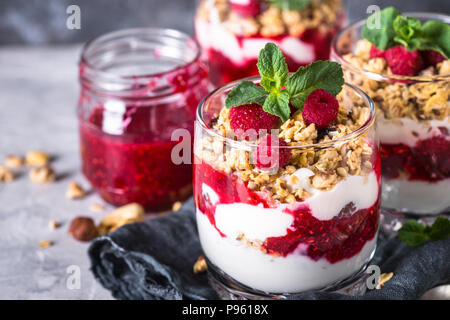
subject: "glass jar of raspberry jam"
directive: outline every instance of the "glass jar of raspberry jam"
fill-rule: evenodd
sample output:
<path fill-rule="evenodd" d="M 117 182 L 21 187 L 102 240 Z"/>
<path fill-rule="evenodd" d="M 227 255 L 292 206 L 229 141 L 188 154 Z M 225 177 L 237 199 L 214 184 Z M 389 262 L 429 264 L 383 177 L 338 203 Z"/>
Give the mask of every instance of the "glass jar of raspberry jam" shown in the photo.
<path fill-rule="evenodd" d="M 250 0 L 200 0 L 195 18 L 195 31 L 196 37 L 201 46 L 204 59 L 208 62 L 211 82 L 218 87 L 241 78 L 258 75 L 258 70 L 256 65 L 259 52 L 267 42 L 275 42 L 284 53 L 290 72 L 317 60 L 328 60 L 332 39 L 345 23 L 345 14 L 341 0 L 311 0 L 307 2 Z"/>
<path fill-rule="evenodd" d="M 176 164 L 171 160 L 172 148 L 181 142 L 179 135 L 172 136 L 175 130 L 182 129 L 192 133 L 196 107 L 201 99 L 208 91 L 207 72 L 199 58 L 200 54 L 199 46 L 192 38 L 178 31 L 163 29 L 131 29 L 106 34 L 86 44 L 83 49 L 80 64 L 80 75 L 81 91 L 77 109 L 79 125 L 82 171 L 94 189 L 105 200 L 114 205 L 122 205 L 132 202 L 136 202 L 153 211 L 166 209 L 175 201 L 186 199 L 192 192 L 192 166 L 186 163 Z"/>
<path fill-rule="evenodd" d="M 427 56 L 428 52 L 419 52 L 423 63 L 420 71 L 413 76 L 394 75 L 382 50 L 376 51 L 371 43 L 362 37 L 362 29 L 367 21 L 361 20 L 343 29 L 335 38 L 332 49 L 332 59 L 341 64 L 347 81 L 361 88 L 372 98 L 377 109 L 377 121 L 381 147 L 382 182 L 382 206 L 386 211 L 385 220 L 394 227 L 398 221 L 404 221 L 408 216 L 419 217 L 428 216 L 430 220 L 441 214 L 448 214 L 450 210 L 450 199 L 448 191 L 450 187 L 450 60 L 443 57 L 436 61 L 431 61 Z M 450 24 L 450 15 L 422 13 L 405 13 L 417 19 L 423 24 L 430 20 Z"/>

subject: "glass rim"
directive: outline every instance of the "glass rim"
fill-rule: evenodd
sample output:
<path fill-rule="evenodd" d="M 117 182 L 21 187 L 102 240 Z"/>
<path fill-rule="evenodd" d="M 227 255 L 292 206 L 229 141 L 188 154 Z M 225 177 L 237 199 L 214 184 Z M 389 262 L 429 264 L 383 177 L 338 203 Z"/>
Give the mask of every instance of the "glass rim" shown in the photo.
<path fill-rule="evenodd" d="M 356 139 L 368 131 L 375 124 L 376 112 L 374 102 L 364 91 L 353 85 L 345 82 L 344 85 L 352 90 L 365 101 L 369 108 L 370 113 L 368 119 L 359 128 L 344 136 L 333 140 L 311 144 L 295 146 L 274 146 L 275 148 L 290 149 L 312 149 L 330 147 L 339 143 L 345 143 Z M 256 82 L 262 78 L 259 76 L 254 76 L 231 82 L 221 87 L 217 88 L 204 97 L 200 102 L 196 114 L 196 121 L 209 133 L 221 139 L 226 143 L 237 148 L 244 149 L 250 151 L 258 146 L 256 143 L 237 141 L 228 137 L 224 137 L 205 123 L 202 114 L 203 107 L 214 97 L 231 89 L 243 81 L 249 81 Z"/>
<path fill-rule="evenodd" d="M 148 79 L 157 78 L 172 73 L 177 70 L 187 68 L 191 65 L 200 60 L 201 54 L 201 48 L 197 40 L 186 33 L 175 29 L 165 28 L 150 27 L 148 28 L 131 28 L 109 32 L 94 38 L 86 42 L 82 47 L 79 65 L 87 68 L 96 74 L 112 80 L 133 81 L 144 79 L 146 82 Z M 92 64 L 88 56 L 89 51 L 97 45 L 101 45 L 116 40 L 121 37 L 128 37 L 137 36 L 140 35 L 151 35 L 172 38 L 182 41 L 191 42 L 195 51 L 194 57 L 179 65 L 166 71 L 148 74 L 136 75 L 121 75 L 108 71 L 103 70 Z"/>
<path fill-rule="evenodd" d="M 344 34 L 350 30 L 358 28 L 365 24 L 367 19 L 362 19 L 352 23 L 340 30 L 333 39 L 332 43 L 330 56 L 337 59 L 335 60 L 343 66 L 355 72 L 364 75 L 369 78 L 377 81 L 400 80 L 407 80 L 415 82 L 429 82 L 445 80 L 450 80 L 450 73 L 440 75 L 426 76 L 412 76 L 392 75 L 388 75 L 369 71 L 354 65 L 346 60 L 339 51 L 337 47 L 339 41 Z M 450 15 L 440 13 L 426 12 L 406 12 L 402 15 L 405 15 L 417 18 L 424 18 L 430 20 L 438 20 L 450 24 Z"/>

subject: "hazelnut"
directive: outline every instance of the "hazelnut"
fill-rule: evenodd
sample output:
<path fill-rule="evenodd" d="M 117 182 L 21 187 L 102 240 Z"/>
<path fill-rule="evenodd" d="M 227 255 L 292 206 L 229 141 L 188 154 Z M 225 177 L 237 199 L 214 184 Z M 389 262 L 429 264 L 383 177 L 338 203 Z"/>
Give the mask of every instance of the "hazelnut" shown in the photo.
<path fill-rule="evenodd" d="M 50 229 L 55 230 L 53 229 L 57 229 L 60 225 L 59 223 L 54 220 L 50 220 L 48 225 Z"/>
<path fill-rule="evenodd" d="M 18 168 L 23 166 L 24 162 L 23 158 L 18 156 L 12 155 L 7 155 L 5 161 L 5 165 L 10 168 Z"/>
<path fill-rule="evenodd" d="M 194 274 L 197 274 L 205 272 L 207 269 L 207 264 L 205 259 L 203 255 L 199 256 L 193 267 L 193 270 Z"/>
<path fill-rule="evenodd" d="M 178 201 L 174 203 L 172 207 L 172 211 L 175 212 L 179 210 L 182 206 L 182 202 Z"/>
<path fill-rule="evenodd" d="M 105 209 L 105 206 L 104 206 L 100 204 L 93 204 L 90 206 L 90 210 L 93 211 L 97 212 L 102 211 L 106 210 Z"/>
<path fill-rule="evenodd" d="M 8 170 L 4 166 L 0 166 L 0 181 L 9 182 L 13 180 L 14 179 L 14 175 Z"/>
<path fill-rule="evenodd" d="M 44 166 L 48 164 L 50 159 L 50 156 L 46 153 L 42 151 L 28 151 L 26 155 L 26 159 L 25 161 L 28 166 Z"/>
<path fill-rule="evenodd" d="M 86 217 L 75 217 L 71 222 L 69 227 L 68 232 L 72 237 L 79 241 L 90 241 L 96 237 L 97 237 L 98 233 L 97 229 L 94 222 L 92 218 Z"/>
<path fill-rule="evenodd" d="M 392 272 L 390 273 L 384 273 L 380 275 L 379 282 L 376 288 L 377 289 L 381 289 L 384 285 L 386 283 L 392 278 L 394 274 Z"/>
<path fill-rule="evenodd" d="M 31 170 L 29 175 L 31 180 L 34 182 L 41 183 L 45 183 L 54 182 L 55 178 L 55 174 L 53 169 L 52 168 L 48 166 L 43 166 L 45 167 L 35 168 Z"/>
<path fill-rule="evenodd" d="M 69 199 L 78 199 L 83 197 L 87 194 L 86 193 L 82 188 L 80 185 L 73 181 L 72 181 L 69 186 L 68 190 L 66 192 L 66 197 Z"/>

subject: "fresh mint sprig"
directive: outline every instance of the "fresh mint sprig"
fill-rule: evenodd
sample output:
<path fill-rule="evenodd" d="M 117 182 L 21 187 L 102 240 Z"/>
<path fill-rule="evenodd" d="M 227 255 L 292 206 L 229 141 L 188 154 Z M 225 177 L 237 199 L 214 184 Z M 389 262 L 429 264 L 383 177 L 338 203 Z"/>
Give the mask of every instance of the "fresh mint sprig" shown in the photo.
<path fill-rule="evenodd" d="M 440 240 L 444 240 L 450 237 L 450 220 L 442 217 L 438 217 L 431 226 L 426 226 L 420 223 L 415 220 L 410 220 L 406 222 L 398 232 L 399 238 L 404 242 L 410 246 L 417 246 L 421 245 L 428 240 L 435 241 Z"/>
<path fill-rule="evenodd" d="M 288 69 L 285 59 L 280 49 L 273 43 L 267 43 L 265 47 L 261 50 L 258 59 L 257 66 L 261 77 L 260 86 L 250 81 L 244 81 L 230 91 L 226 99 L 225 104 L 226 108 L 238 107 L 242 105 L 254 103 L 261 105 L 264 111 L 279 117 L 284 121 L 289 119 L 291 111 L 290 104 L 296 108 L 302 109 L 306 99 L 311 92 L 317 89 L 324 89 L 336 96 L 342 89 L 344 82 L 343 74 L 341 66 L 337 62 L 323 61 L 317 61 L 305 67 L 301 67 L 294 74 L 290 75 Z"/>
<path fill-rule="evenodd" d="M 405 46 L 409 50 L 433 50 L 438 52 L 450 59 L 450 26 L 444 22 L 429 20 L 422 25 L 418 19 L 413 17 L 402 16 L 400 12 L 393 7 L 387 7 L 381 11 L 373 14 L 367 18 L 366 23 L 362 30 L 362 36 L 379 49 L 385 50 L 394 46 L 401 45 Z"/>
<path fill-rule="evenodd" d="M 283 10 L 300 11 L 304 9 L 309 3 L 311 1 L 307 0 L 268 0 L 268 3 Z"/>

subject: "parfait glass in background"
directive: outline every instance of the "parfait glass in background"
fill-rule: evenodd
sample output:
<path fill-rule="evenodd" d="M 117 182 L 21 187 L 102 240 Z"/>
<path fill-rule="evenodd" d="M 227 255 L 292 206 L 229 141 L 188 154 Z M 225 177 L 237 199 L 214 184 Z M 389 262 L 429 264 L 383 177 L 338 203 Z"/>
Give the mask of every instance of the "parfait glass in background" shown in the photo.
<path fill-rule="evenodd" d="M 200 0 L 195 18 L 195 30 L 196 38 L 202 49 L 203 56 L 210 68 L 210 79 L 213 85 L 218 87 L 241 78 L 258 75 L 256 64 L 259 52 L 267 42 L 273 42 L 278 45 L 285 55 L 289 70 L 293 71 L 316 60 L 328 60 L 332 39 L 345 23 L 345 15 L 341 0 L 311 0 L 307 6 L 301 10 L 294 10 L 280 9 L 268 1 L 258 0 Z"/>
<path fill-rule="evenodd" d="M 200 52 L 198 44 L 188 36 L 178 31 L 166 29 L 129 29 L 104 35 L 86 44 L 82 53 L 80 65 L 80 75 L 81 91 L 78 106 L 78 110 L 82 171 L 96 192 L 105 200 L 114 205 L 122 205 L 136 201 L 151 211 L 156 211 L 170 208 L 172 202 L 185 200 L 192 193 L 192 166 L 188 164 L 175 164 L 171 159 L 172 148 L 179 142 L 178 136 L 172 142 L 172 133 L 177 129 L 184 129 L 193 134 L 193 125 L 195 118 L 195 111 L 199 102 L 208 92 L 208 83 L 206 69 L 200 59 Z"/>
<path fill-rule="evenodd" d="M 377 122 L 382 164 L 382 206 L 385 211 L 383 226 L 389 231 L 395 231 L 407 217 L 422 218 L 426 221 L 432 222 L 439 214 L 448 214 L 450 209 L 450 101 L 450 60 L 445 60 L 435 66 L 428 67 L 416 76 L 400 76 L 381 72 L 386 66 L 383 58 L 369 59 L 370 43 L 361 40 L 361 32 L 366 20 L 362 20 L 346 27 L 336 37 L 333 43 L 331 58 L 342 65 L 346 81 L 364 90 L 373 100 L 377 109 Z M 419 13 L 406 13 L 406 15 L 418 18 L 423 23 L 428 20 L 435 20 L 450 23 L 450 15 Z"/>
<path fill-rule="evenodd" d="M 346 84 L 343 89 L 344 104 L 352 105 L 356 101 L 360 101 L 361 108 L 359 112 L 363 125 L 354 131 L 334 140 L 314 144 L 294 146 L 277 146 L 288 150 L 303 164 L 289 165 L 269 173 L 259 172 L 249 161 L 255 154 L 256 145 L 252 142 L 235 140 L 212 128 L 216 124 L 227 94 L 239 82 L 234 82 L 218 89 L 207 96 L 200 105 L 197 114 L 194 147 L 194 195 L 199 236 L 207 261 L 210 280 L 221 296 L 225 298 L 286 298 L 293 294 L 311 290 L 326 290 L 355 295 L 363 293 L 366 289 L 363 272 L 375 253 L 379 220 L 380 186 L 380 161 L 374 119 L 374 106 L 370 98 L 357 88 Z M 310 169 L 318 154 L 333 156 L 338 153 L 343 157 L 337 165 L 344 178 L 328 191 L 319 190 L 331 176 L 315 175 Z M 246 79 L 259 84 L 260 77 Z M 261 180 L 262 190 L 254 185 Z M 275 186 L 268 183 L 277 179 Z M 248 178 L 253 175 L 257 177 L 253 180 Z M 356 151 L 361 144 L 365 147 Z M 283 189 L 283 183 L 290 186 Z M 304 196 L 305 200 L 297 199 Z"/>

